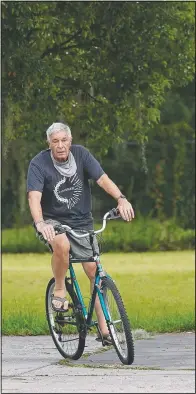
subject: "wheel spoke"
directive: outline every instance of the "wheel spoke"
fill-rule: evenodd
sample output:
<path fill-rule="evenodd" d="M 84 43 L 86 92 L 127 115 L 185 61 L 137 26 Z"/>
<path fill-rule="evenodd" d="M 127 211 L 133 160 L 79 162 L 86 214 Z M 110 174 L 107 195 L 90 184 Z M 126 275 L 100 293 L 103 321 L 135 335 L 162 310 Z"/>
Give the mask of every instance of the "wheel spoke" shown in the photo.
<path fill-rule="evenodd" d="M 103 282 L 103 295 L 106 307 L 108 312 L 109 318 L 108 326 L 110 334 L 113 339 L 114 345 L 118 355 L 121 361 L 125 364 L 131 364 L 134 359 L 134 348 L 132 335 L 129 320 L 126 313 L 120 294 L 114 282 L 111 279 L 107 278 Z"/>
<path fill-rule="evenodd" d="M 46 293 L 46 309 L 47 319 L 52 337 L 55 344 L 58 350 L 63 357 L 67 358 L 78 359 L 82 354 L 84 349 L 85 343 L 85 338 L 84 331 L 85 321 L 83 316 L 81 316 L 81 312 L 75 307 L 74 300 L 76 300 L 76 296 L 72 288 L 67 290 L 66 298 L 68 299 L 69 304 L 69 308 L 68 312 L 57 312 L 52 309 L 52 304 L 51 302 L 54 291 L 54 280 L 50 280 Z"/>

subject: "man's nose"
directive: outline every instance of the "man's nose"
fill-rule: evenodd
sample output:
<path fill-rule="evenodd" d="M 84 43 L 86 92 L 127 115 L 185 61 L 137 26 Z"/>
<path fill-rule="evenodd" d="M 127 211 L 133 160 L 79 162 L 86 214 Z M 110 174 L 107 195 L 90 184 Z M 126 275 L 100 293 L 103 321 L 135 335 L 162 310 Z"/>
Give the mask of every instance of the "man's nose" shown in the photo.
<path fill-rule="evenodd" d="M 62 141 L 59 141 L 58 143 L 58 147 L 61 148 L 62 148 L 63 144 L 62 145 Z"/>

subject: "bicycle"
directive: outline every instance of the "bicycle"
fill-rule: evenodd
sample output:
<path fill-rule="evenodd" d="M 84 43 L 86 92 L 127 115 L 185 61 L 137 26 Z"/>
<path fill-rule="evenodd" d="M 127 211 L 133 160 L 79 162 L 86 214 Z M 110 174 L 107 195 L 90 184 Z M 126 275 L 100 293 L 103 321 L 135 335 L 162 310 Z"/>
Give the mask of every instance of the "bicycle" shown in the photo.
<path fill-rule="evenodd" d="M 72 233 L 75 237 L 89 237 L 92 250 L 92 257 L 88 259 L 78 259 L 70 255 L 68 272 L 70 275 L 65 277 L 65 284 L 67 292 L 66 296 L 69 303 L 68 312 L 55 312 L 52 307 L 52 297 L 55 282 L 53 277 L 49 282 L 46 291 L 46 316 L 52 338 L 57 349 L 64 358 L 76 360 L 82 356 L 85 346 L 86 337 L 89 331 L 94 327 L 96 328 L 102 341 L 102 346 L 106 345 L 99 329 L 98 322 L 92 319 L 94 311 L 95 299 L 96 295 L 98 295 L 103 313 L 105 318 L 113 345 L 119 358 L 123 364 L 129 365 L 133 363 L 134 359 L 134 343 L 130 323 L 119 291 L 114 281 L 109 274 L 104 271 L 100 261 L 100 256 L 95 251 L 93 243 L 94 237 L 105 230 L 107 220 L 119 218 L 120 216 L 117 210 L 114 208 L 104 215 L 101 229 L 97 230 L 92 230 L 82 234 L 78 234 L 67 225 L 55 226 L 56 233 L 68 232 Z M 84 304 L 82 293 L 79 286 L 73 266 L 74 263 L 89 262 L 95 261 L 97 265 L 94 285 L 87 308 Z"/>

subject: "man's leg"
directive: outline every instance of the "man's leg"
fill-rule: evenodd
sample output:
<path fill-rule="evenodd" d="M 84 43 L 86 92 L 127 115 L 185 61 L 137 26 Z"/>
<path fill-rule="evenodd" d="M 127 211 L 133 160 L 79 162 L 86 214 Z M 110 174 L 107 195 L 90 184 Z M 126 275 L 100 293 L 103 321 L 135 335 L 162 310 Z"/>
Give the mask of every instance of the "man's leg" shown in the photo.
<path fill-rule="evenodd" d="M 59 297 L 65 297 L 66 293 L 65 284 L 65 278 L 69 265 L 69 256 L 70 244 L 65 234 L 60 234 L 55 237 L 53 241 L 50 242 L 51 245 L 53 250 L 52 260 L 51 261 L 52 269 L 55 280 L 55 285 L 54 296 Z M 53 303 L 56 308 L 60 308 L 63 302 L 55 300 L 54 299 Z M 64 308 L 67 309 L 67 305 L 66 301 L 64 304 Z"/>
<path fill-rule="evenodd" d="M 98 296 L 96 296 L 95 303 L 95 309 L 99 326 L 101 332 L 103 336 L 107 335 L 109 334 L 106 322 L 102 310 Z M 92 294 L 96 270 L 96 263 L 94 262 L 83 263 L 83 268 L 86 274 L 90 280 L 90 288 Z"/>

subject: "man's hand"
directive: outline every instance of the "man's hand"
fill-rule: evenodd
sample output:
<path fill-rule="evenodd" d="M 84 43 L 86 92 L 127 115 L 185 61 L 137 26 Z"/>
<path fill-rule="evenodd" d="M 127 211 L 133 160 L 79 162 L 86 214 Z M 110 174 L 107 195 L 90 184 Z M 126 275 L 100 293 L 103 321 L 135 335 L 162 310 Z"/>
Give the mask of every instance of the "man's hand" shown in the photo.
<path fill-rule="evenodd" d="M 131 221 L 134 217 L 134 211 L 132 206 L 126 198 L 119 198 L 118 203 L 117 209 L 118 209 L 122 218 L 126 221 Z"/>
<path fill-rule="evenodd" d="M 36 225 L 37 231 L 41 233 L 46 241 L 50 242 L 51 240 L 52 242 L 56 235 L 55 232 L 54 227 L 50 224 L 48 224 L 43 221 L 36 223 Z"/>

